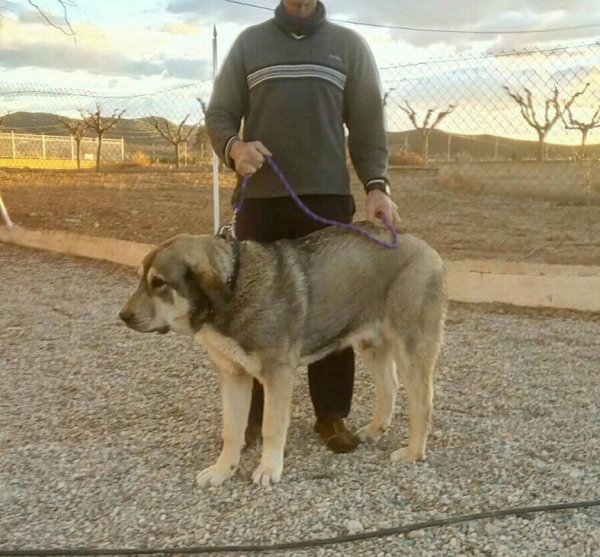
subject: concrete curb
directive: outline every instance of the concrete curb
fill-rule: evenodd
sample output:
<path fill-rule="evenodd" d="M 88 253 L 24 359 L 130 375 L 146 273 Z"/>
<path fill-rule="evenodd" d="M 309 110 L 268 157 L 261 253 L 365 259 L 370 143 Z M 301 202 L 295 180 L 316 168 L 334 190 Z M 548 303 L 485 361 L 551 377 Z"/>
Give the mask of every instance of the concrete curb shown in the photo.
<path fill-rule="evenodd" d="M 498 302 L 529 307 L 544 307 L 596 312 L 600 312 L 600 266 L 572 266 L 505 262 L 494 260 L 467 260 L 463 261 L 447 261 L 449 298 L 456 301 L 478 303 Z M 0 241 L 27 247 L 42 249 L 73 255 L 109 261 L 124 265 L 137 267 L 153 245 L 108 238 L 81 235 L 69 232 L 40 230 L 32 231 L 16 226 L 10 229 L 0 227 Z"/>
<path fill-rule="evenodd" d="M 119 264 L 138 267 L 143 258 L 154 246 L 150 244 L 145 244 L 110 238 L 87 236 L 69 232 L 44 230 L 27 230 L 21 227 L 15 226 L 10 229 L 0 227 L 0 241 L 26 247 L 41 249 L 72 255 L 114 262 Z"/>

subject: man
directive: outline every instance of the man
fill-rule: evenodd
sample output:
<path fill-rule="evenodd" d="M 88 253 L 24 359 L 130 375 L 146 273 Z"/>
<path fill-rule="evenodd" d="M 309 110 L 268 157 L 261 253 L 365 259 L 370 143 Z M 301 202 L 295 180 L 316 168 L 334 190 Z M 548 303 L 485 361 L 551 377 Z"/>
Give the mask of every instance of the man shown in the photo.
<path fill-rule="evenodd" d="M 388 155 L 379 78 L 373 57 L 365 41 L 356 33 L 326 21 L 325 6 L 318 0 L 282 0 L 275 12 L 275 18 L 247 29 L 236 40 L 217 78 L 206 116 L 207 127 L 213 147 L 225 163 L 241 176 L 251 174 L 242 209 L 237 217 L 236 232 L 238 238 L 266 242 L 302 236 L 323 227 L 300 210 L 289 196 L 270 167 L 263 164 L 266 156 L 272 156 L 305 204 L 319 216 L 347 223 L 351 222 L 355 209 L 346 161 L 344 123 L 349 131 L 348 141 L 351 158 L 366 191 L 366 209 L 369 220 L 384 216 L 396 226 L 400 223 L 396 205 L 390 198 L 386 175 Z M 308 366 L 309 386 L 317 420 L 315 428 L 333 452 L 349 452 L 356 448 L 358 440 L 343 422 L 350 410 L 354 377 L 354 352 L 347 349 Z M 250 445 L 260 433 L 263 400 L 261 386 L 255 381 L 246 439 Z M 243 140 L 238 136 L 243 119 Z"/>

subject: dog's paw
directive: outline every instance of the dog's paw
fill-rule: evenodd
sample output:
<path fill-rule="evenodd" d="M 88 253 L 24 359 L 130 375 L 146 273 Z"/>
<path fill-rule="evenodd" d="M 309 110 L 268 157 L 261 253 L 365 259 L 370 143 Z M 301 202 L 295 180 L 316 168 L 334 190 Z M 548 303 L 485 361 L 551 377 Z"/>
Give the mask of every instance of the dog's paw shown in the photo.
<path fill-rule="evenodd" d="M 252 477 L 253 483 L 262 487 L 266 487 L 272 484 L 277 483 L 280 481 L 282 474 L 282 468 L 280 467 L 264 466 L 262 463 L 255 471 Z"/>
<path fill-rule="evenodd" d="M 356 434 L 356 435 L 362 443 L 368 442 L 375 442 L 379 440 L 383 435 L 388 428 L 382 427 L 377 429 L 373 429 L 369 424 L 359 429 Z"/>
<path fill-rule="evenodd" d="M 408 447 L 394 451 L 391 455 L 391 461 L 395 463 L 398 462 L 413 463 L 419 461 L 425 460 L 425 455 L 422 453 L 417 453 L 413 451 L 409 451 Z"/>
<path fill-rule="evenodd" d="M 227 468 L 224 468 L 215 464 L 198 473 L 196 477 L 196 483 L 198 487 L 202 488 L 210 485 L 215 486 L 219 486 L 229 479 L 234 476 L 237 469 L 237 467 L 233 465 Z"/>

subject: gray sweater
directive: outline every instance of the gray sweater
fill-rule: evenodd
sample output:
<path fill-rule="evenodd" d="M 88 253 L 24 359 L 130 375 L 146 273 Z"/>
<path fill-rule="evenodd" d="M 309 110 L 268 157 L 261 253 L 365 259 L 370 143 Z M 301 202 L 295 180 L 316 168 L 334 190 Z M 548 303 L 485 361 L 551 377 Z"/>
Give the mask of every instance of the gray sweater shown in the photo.
<path fill-rule="evenodd" d="M 298 194 L 350 194 L 349 175 L 346 163 L 344 124 L 349 128 L 348 145 L 353 164 L 364 186 L 374 180 L 386 180 L 388 152 L 384 124 L 381 89 L 376 66 L 369 47 L 359 34 L 324 20 L 312 34 L 299 39 L 286 32 L 272 19 L 243 31 L 233 45 L 217 78 L 206 115 L 206 125 L 214 149 L 228 166 L 234 167 L 228 152 L 234 137 L 238 137 L 243 119 L 243 141 L 259 140 L 273 153 L 273 157 Z M 287 195 L 271 168 L 266 164 L 250 179 L 246 193 L 247 198 L 279 197 Z"/>

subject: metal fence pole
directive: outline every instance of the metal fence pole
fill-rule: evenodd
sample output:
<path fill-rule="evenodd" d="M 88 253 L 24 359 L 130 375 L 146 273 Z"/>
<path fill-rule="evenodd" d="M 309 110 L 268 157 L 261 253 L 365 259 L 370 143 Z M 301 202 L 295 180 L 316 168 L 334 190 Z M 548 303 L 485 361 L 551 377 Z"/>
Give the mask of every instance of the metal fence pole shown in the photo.
<path fill-rule="evenodd" d="M 15 159 L 16 159 L 16 146 L 14 132 L 15 131 L 11 131 L 12 152 L 12 158 Z"/>
<path fill-rule="evenodd" d="M 0 212 L 8 228 L 12 228 L 14 226 L 9 216 L 5 206 L 2 198 L 0 194 Z"/>
<path fill-rule="evenodd" d="M 217 154 L 213 151 L 213 211 L 214 231 L 216 235 L 220 228 L 220 214 L 219 191 L 219 162 Z M 217 72 L 217 32 L 216 25 L 214 25 L 213 34 L 213 84 L 215 83 Z"/>

